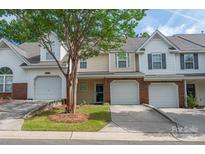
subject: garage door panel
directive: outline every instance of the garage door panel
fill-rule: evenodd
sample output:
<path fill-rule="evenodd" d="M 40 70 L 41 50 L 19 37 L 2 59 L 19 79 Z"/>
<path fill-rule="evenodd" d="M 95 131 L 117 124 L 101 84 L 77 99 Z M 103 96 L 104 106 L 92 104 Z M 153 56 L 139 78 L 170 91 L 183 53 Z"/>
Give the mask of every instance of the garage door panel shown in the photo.
<path fill-rule="evenodd" d="M 178 107 L 178 93 L 177 86 L 173 84 L 151 84 L 149 87 L 149 104 L 150 104 L 156 107 Z"/>
<path fill-rule="evenodd" d="M 35 81 L 35 99 L 40 100 L 56 100 L 61 99 L 61 89 L 62 91 L 61 84 L 62 82 L 60 77 L 56 76 L 52 76 L 50 77 L 37 77 Z"/>
<path fill-rule="evenodd" d="M 138 87 L 138 83 L 135 81 L 113 81 L 111 84 L 111 104 L 139 104 L 138 94 L 139 92 Z"/>

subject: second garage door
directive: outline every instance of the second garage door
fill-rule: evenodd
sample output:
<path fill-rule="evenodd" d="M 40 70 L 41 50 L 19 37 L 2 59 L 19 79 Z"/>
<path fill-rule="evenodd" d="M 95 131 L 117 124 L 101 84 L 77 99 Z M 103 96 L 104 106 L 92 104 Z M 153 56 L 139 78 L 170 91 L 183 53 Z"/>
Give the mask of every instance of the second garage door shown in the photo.
<path fill-rule="evenodd" d="M 137 82 L 133 80 L 126 81 L 116 80 L 114 81 L 112 81 L 110 85 L 111 99 L 111 104 L 113 105 L 122 104 L 126 105 L 131 104 L 139 104 L 139 87 Z"/>
<path fill-rule="evenodd" d="M 160 84 L 151 84 L 149 87 L 149 104 L 154 106 L 157 107 L 179 107 L 178 104 L 178 90 L 177 85 L 173 84 L 163 84 L 158 83 Z"/>
<path fill-rule="evenodd" d="M 43 77 L 37 77 L 35 80 L 35 99 L 40 100 L 56 100 L 61 99 L 62 83 L 61 78 L 57 76 L 50 76 L 46 77 L 47 76 Z"/>

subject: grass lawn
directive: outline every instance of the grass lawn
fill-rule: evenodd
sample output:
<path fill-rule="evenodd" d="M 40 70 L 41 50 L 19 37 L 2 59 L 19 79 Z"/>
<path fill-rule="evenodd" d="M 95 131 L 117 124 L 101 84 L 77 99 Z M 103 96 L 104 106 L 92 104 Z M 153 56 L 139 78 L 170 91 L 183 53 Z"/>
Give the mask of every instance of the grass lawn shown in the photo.
<path fill-rule="evenodd" d="M 109 105 L 82 105 L 84 106 L 80 106 L 77 110 L 79 112 L 88 113 L 90 116 L 89 120 L 85 122 L 79 123 L 63 123 L 51 121 L 48 119 L 48 115 L 54 114 L 60 112 L 62 112 L 62 110 L 58 109 L 48 110 L 50 111 L 45 111 L 40 114 L 28 119 L 24 121 L 24 123 L 22 127 L 22 130 L 33 131 L 98 131 L 111 121 L 111 118 L 110 109 Z"/>

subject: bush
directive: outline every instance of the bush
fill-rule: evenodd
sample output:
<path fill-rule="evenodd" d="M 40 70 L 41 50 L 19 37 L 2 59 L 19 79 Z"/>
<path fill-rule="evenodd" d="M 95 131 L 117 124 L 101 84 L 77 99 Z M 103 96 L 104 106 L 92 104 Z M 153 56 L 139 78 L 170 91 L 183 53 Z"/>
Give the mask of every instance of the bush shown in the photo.
<path fill-rule="evenodd" d="M 187 98 L 187 102 L 188 108 L 195 108 L 199 106 L 199 102 L 197 98 L 191 95 L 190 94 Z"/>

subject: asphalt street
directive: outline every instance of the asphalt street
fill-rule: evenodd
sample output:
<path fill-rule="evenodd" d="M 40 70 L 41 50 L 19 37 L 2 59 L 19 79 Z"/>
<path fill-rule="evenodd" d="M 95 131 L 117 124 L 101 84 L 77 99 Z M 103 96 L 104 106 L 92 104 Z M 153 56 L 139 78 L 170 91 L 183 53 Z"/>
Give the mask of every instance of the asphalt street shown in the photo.
<path fill-rule="evenodd" d="M 59 139 L 61 140 L 53 139 L 0 139 L 0 145 L 205 145 L 205 142 L 194 142 L 176 141 L 118 141 L 94 140 L 65 140 Z"/>

